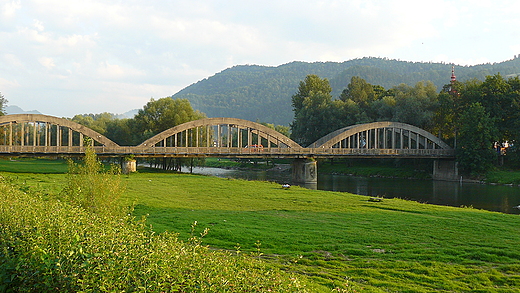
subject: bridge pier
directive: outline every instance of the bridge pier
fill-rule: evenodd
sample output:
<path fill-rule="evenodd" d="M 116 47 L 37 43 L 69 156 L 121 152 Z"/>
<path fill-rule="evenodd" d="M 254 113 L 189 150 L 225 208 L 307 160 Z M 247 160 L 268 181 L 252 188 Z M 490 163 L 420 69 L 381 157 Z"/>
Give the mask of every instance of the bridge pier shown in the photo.
<path fill-rule="evenodd" d="M 312 184 L 317 184 L 317 163 L 315 160 L 307 159 L 295 159 L 292 163 L 292 176 L 293 182 L 297 183 Z"/>
<path fill-rule="evenodd" d="M 133 172 L 136 172 L 136 160 L 123 160 L 121 164 L 122 165 L 121 168 L 123 174 L 129 174 Z"/>
<path fill-rule="evenodd" d="M 432 178 L 435 180 L 440 180 L 455 181 L 459 180 L 458 167 L 458 163 L 454 160 L 434 160 Z"/>

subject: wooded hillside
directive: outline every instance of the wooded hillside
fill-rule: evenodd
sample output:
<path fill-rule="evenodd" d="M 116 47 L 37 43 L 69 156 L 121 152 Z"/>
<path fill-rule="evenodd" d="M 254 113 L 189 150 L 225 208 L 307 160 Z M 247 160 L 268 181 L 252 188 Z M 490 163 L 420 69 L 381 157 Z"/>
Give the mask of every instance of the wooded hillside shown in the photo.
<path fill-rule="evenodd" d="M 414 86 L 418 81 L 431 80 L 440 92 L 443 85 L 448 84 L 450 80 L 452 64 L 417 62 L 411 62 L 370 57 L 342 62 L 317 62 L 313 63 L 301 62 L 293 62 L 275 67 L 252 65 L 242 65 L 232 67 L 189 86 L 172 96 L 174 98 L 184 98 L 189 100 L 194 109 L 206 113 L 208 117 L 230 117 L 271 123 L 283 125 L 289 125 L 293 119 L 293 113 L 291 105 L 291 97 L 298 89 L 299 82 L 303 80 L 308 74 L 314 74 L 329 80 L 332 88 L 332 95 L 336 98 L 349 83 L 352 76 L 358 76 L 364 79 L 369 83 L 382 86 L 387 89 L 402 83 Z M 520 57 L 499 63 L 470 66 L 455 66 L 455 72 L 459 81 L 464 81 L 475 78 L 479 80 L 484 80 L 486 76 L 500 73 L 506 77 L 520 74 Z"/>

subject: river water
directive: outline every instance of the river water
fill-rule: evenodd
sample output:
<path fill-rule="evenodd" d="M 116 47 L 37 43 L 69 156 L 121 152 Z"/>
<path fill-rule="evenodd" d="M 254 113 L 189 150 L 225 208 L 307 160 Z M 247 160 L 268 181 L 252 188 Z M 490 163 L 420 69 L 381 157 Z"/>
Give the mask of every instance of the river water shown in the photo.
<path fill-rule="evenodd" d="M 342 175 L 319 174 L 317 185 L 309 187 L 321 190 L 338 191 L 370 196 L 381 196 L 387 198 L 401 198 L 426 203 L 459 207 L 464 206 L 513 214 L 520 214 L 520 209 L 514 207 L 520 205 L 520 187 L 516 186 L 492 185 L 473 183 L 466 183 L 442 181 L 387 178 L 371 178 Z M 205 167 L 193 169 L 193 173 L 209 175 L 220 177 L 251 180 L 272 181 L 280 183 L 291 183 L 291 173 L 284 166 L 271 170 L 264 171 L 252 170 L 237 170 Z"/>

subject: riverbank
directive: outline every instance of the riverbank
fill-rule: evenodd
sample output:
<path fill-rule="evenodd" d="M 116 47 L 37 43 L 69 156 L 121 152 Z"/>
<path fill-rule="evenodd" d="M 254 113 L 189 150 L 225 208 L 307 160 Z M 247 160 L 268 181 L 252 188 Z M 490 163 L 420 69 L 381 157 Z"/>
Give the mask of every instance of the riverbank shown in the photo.
<path fill-rule="evenodd" d="M 465 208 L 457 208 L 429 205 L 397 199 L 385 199 L 380 202 L 370 202 L 367 197 L 344 193 L 310 190 L 295 186 L 283 190 L 279 184 L 218 178 L 200 175 L 143 172 L 122 177 L 127 187 L 125 203 L 135 203 L 134 216 L 148 215 L 147 222 L 158 233 L 169 231 L 179 234 L 179 239 L 190 239 L 191 225 L 197 220 L 196 236 L 208 227 L 210 232 L 201 239 L 202 244 L 218 249 L 261 253 L 260 257 L 271 265 L 312 279 L 324 293 L 336 287 L 366 292 L 431 292 L 435 291 L 460 292 L 478 291 L 493 292 L 515 292 L 520 285 L 520 253 L 516 250 L 520 242 L 520 236 L 516 231 L 520 223 L 518 216 Z M 57 185 L 66 178 L 65 174 L 18 174 L 12 175 L 24 189 L 38 189 L 43 193 L 57 191 Z"/>
<path fill-rule="evenodd" d="M 431 162 L 423 160 L 415 160 L 413 165 L 410 162 L 390 159 L 372 160 L 354 160 L 338 160 L 334 161 L 330 160 L 326 160 L 319 162 L 319 172 L 325 174 L 333 174 L 368 177 L 400 178 L 415 179 L 431 179 L 431 171 L 433 167 Z"/>
<path fill-rule="evenodd" d="M 371 163 L 362 162 L 358 161 L 348 162 L 343 161 L 337 162 L 324 161 L 319 166 L 319 172 L 325 174 L 335 174 L 356 176 L 369 177 L 399 178 L 416 179 L 431 179 L 431 173 L 432 167 L 431 162 L 425 161 L 413 165 L 407 164 L 396 164 L 394 160 L 379 161 L 381 162 Z M 472 178 L 468 176 L 461 176 L 461 181 L 468 183 L 495 184 L 514 186 L 520 186 L 520 170 L 501 168 L 496 168 L 480 178 Z"/>

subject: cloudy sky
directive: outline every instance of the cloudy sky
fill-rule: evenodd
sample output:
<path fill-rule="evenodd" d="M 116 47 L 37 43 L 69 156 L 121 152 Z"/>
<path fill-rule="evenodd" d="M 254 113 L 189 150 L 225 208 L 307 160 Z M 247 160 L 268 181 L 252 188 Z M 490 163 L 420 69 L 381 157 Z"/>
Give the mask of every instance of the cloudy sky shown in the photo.
<path fill-rule="evenodd" d="M 369 56 L 414 61 L 431 61 L 470 65 L 491 62 L 502 62 L 520 54 L 520 1 L 516 0 L 391 0 L 325 0 L 321 1 L 271 0 L 254 1 L 244 0 L 90 0 L 74 1 L 52 0 L 0 0 L 0 91 L 9 102 L 26 110 L 36 110 L 49 115 L 68 117 L 83 113 L 121 113 L 141 107 L 152 98 L 171 96 L 183 88 L 234 65 L 251 64 L 275 66 L 295 61 L 342 61 Z"/>

